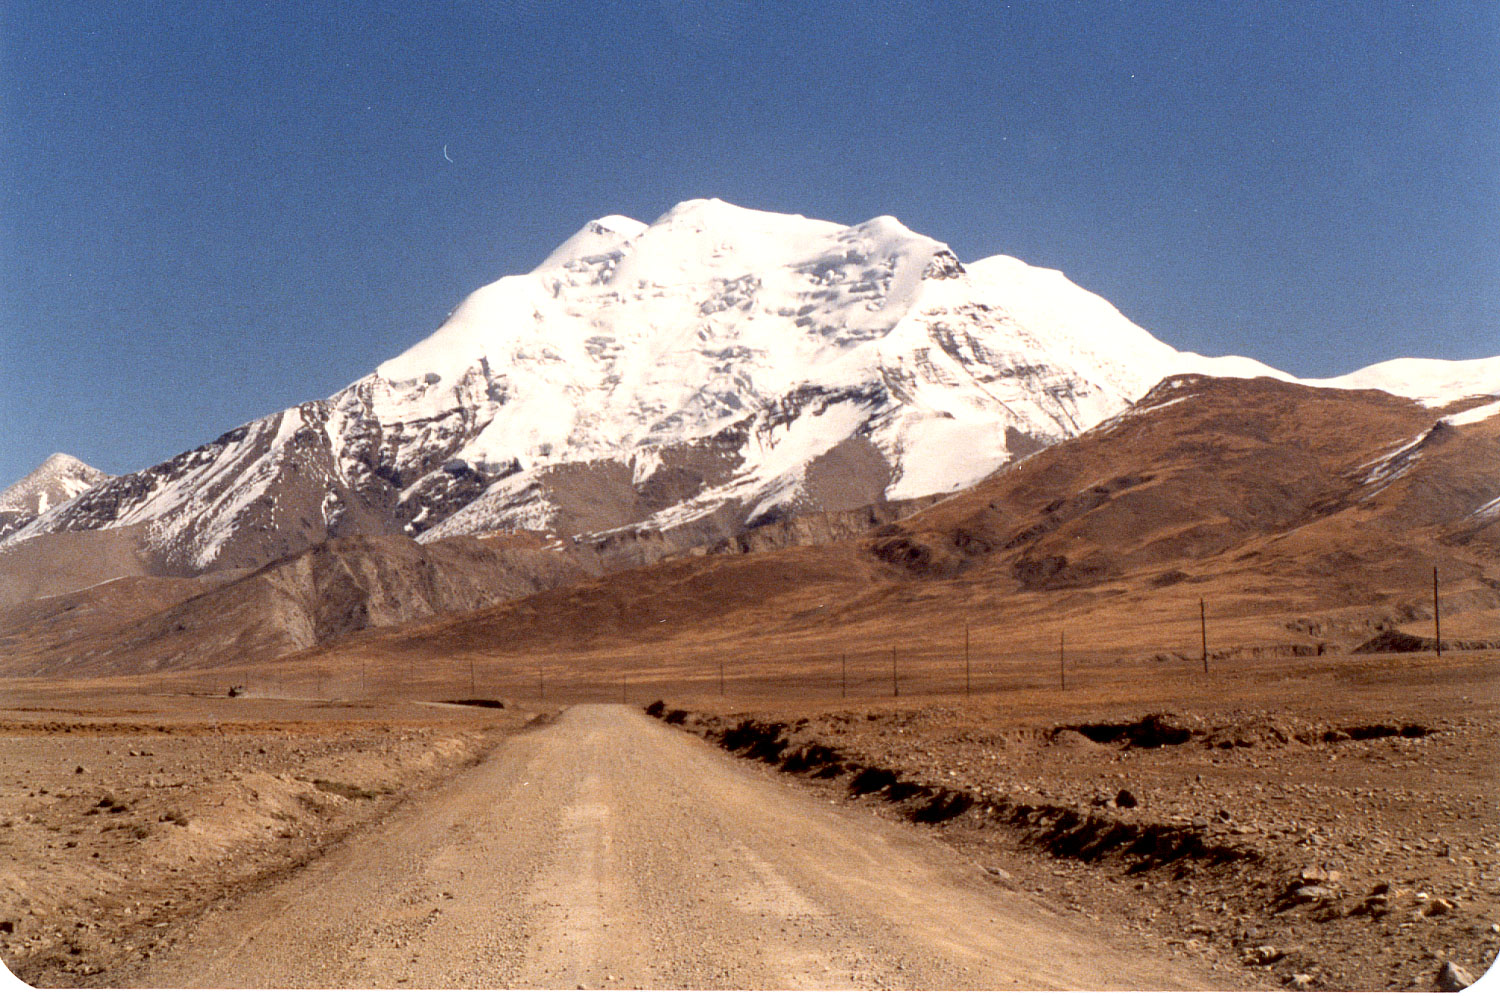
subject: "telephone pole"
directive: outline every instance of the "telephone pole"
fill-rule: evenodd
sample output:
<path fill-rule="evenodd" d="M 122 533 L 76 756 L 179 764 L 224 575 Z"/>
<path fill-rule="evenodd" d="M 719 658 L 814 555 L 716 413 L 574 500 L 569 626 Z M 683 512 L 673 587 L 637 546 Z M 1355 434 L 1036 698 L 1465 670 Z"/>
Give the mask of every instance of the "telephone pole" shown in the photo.
<path fill-rule="evenodd" d="M 1441 640 L 1438 576 L 1438 568 L 1434 565 L 1433 572 L 1433 590 L 1435 637 L 1436 655 L 1440 658 L 1442 653 Z"/>
<path fill-rule="evenodd" d="M 1208 674 L 1208 657 L 1206 637 L 1206 610 L 1204 600 L 1200 597 L 1200 628 L 1202 644 L 1202 664 L 1204 673 Z"/>
<path fill-rule="evenodd" d="M 969 624 L 966 622 L 964 631 L 965 635 L 964 652 L 965 674 L 965 697 L 969 696 L 971 692 L 970 638 L 970 631 Z"/>

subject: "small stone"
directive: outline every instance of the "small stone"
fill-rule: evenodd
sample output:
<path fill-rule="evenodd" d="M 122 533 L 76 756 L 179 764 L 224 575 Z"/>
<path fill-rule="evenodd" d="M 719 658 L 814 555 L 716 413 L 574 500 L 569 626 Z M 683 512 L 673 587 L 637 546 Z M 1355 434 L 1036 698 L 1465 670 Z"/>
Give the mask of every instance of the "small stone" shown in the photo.
<path fill-rule="evenodd" d="M 1263 945 L 1247 950 L 1244 954 L 1244 963 L 1258 965 L 1267 965 L 1282 957 L 1282 951 L 1271 945 Z"/>
<path fill-rule="evenodd" d="M 1114 800 L 1117 806 L 1121 808 L 1134 808 L 1139 804 L 1137 798 L 1129 789 L 1122 788 L 1117 795 Z"/>
<path fill-rule="evenodd" d="M 1473 985 L 1475 981 L 1474 976 L 1461 966 L 1451 961 L 1446 961 L 1439 970 L 1436 981 L 1439 990 L 1445 992 L 1458 992 Z"/>
<path fill-rule="evenodd" d="M 1321 903 L 1337 898 L 1338 893 L 1335 889 L 1321 885 L 1306 885 L 1293 890 L 1291 897 L 1294 904 L 1309 903 Z"/>
<path fill-rule="evenodd" d="M 82 774 L 86 773 L 86 768 L 82 765 L 78 765 L 75 769 L 75 774 Z"/>
<path fill-rule="evenodd" d="M 1453 912 L 1455 908 L 1455 904 L 1448 900 L 1441 898 L 1435 898 L 1430 902 L 1425 911 L 1426 915 L 1431 916 L 1436 916 L 1447 915 Z"/>
<path fill-rule="evenodd" d="M 1315 981 L 1313 976 L 1308 973 L 1295 973 L 1284 979 L 1284 984 L 1295 991 L 1304 992 L 1312 989 Z"/>

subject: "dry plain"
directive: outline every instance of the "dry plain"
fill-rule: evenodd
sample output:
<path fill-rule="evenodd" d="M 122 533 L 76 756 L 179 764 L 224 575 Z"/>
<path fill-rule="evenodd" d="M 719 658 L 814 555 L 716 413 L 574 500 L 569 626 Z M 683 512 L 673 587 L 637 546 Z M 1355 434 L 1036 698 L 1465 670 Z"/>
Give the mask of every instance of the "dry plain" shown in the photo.
<path fill-rule="evenodd" d="M 631 669 L 622 688 L 584 668 L 543 672 L 511 662 L 484 672 L 417 655 L 384 686 L 354 659 L 338 674 L 365 684 L 365 699 L 289 695 L 290 677 L 262 676 L 284 696 L 224 697 L 233 674 L 206 672 L 131 694 L 125 682 L 8 682 L 3 724 L 4 962 L 35 985 L 496 986 L 1433 989 L 1449 960 L 1478 976 L 1500 947 L 1500 868 L 1496 784 L 1500 653 L 1213 661 L 1207 677 L 1193 661 L 1072 661 L 1064 689 L 1035 661 L 971 666 L 972 695 L 963 696 L 954 659 L 899 661 L 896 689 L 871 655 L 842 694 L 830 660 L 719 686 L 713 667 Z M 506 684 L 505 709 L 442 704 L 469 694 Z M 738 727 L 773 734 L 740 742 L 737 758 L 719 748 L 722 732 Z M 642 707 L 659 698 L 676 724 L 647 719 Z M 894 781 L 854 783 L 863 770 L 890 771 Z M 421 688 L 411 674 L 445 675 Z"/>

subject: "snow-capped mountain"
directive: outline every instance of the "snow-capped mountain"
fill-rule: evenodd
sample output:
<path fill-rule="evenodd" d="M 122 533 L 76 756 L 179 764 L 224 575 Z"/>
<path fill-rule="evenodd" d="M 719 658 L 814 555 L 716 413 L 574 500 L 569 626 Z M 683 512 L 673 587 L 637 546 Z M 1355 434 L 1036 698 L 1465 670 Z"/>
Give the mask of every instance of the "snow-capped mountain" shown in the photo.
<path fill-rule="evenodd" d="M 54 453 L 28 475 L 0 492 L 0 539 L 18 529 L 49 509 L 67 502 L 97 484 L 109 480 L 112 476 L 66 454 Z"/>
<path fill-rule="evenodd" d="M 617 215 L 592 221 L 527 274 L 505 277 L 473 293 L 434 334 L 330 398 L 267 416 L 156 467 L 110 481 L 39 517 L 8 542 L 47 532 L 146 523 L 153 550 L 170 570 L 251 566 L 335 534 L 404 531 L 422 538 L 520 528 L 575 535 L 622 529 L 661 530 L 697 543 L 804 510 L 835 510 L 950 491 L 975 483 L 1009 460 L 1079 433 L 1120 411 L 1166 376 L 1178 372 L 1293 378 L 1250 359 L 1178 353 L 1060 274 L 1002 256 L 962 265 L 947 247 L 884 216 L 851 226 L 697 200 L 679 204 L 649 226 Z"/>

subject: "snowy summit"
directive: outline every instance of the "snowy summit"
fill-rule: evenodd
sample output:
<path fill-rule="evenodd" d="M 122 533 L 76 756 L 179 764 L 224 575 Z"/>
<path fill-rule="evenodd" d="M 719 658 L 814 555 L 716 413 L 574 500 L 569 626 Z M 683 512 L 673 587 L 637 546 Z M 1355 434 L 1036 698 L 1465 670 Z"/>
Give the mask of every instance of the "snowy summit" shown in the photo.
<path fill-rule="evenodd" d="M 52 507 L 64 504 L 97 484 L 110 479 L 109 475 L 67 454 L 54 453 L 28 475 L 0 492 L 0 539 L 17 530 Z"/>
<path fill-rule="evenodd" d="M 54 453 L 28 475 L 0 492 L 0 512 L 18 512 L 36 515 L 77 496 L 96 484 L 111 479 L 109 475 L 68 454 Z"/>

